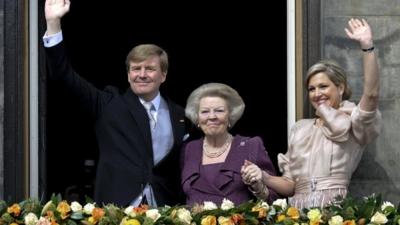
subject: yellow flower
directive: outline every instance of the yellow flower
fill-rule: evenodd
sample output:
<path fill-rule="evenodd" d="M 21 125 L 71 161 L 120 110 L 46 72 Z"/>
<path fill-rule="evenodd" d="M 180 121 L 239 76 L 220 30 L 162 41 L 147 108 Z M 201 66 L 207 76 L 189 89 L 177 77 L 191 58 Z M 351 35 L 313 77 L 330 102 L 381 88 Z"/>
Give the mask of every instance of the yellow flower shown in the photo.
<path fill-rule="evenodd" d="M 209 215 L 205 217 L 201 220 L 201 225 L 214 225 L 218 224 L 216 222 L 216 217 L 211 215 Z"/>
<path fill-rule="evenodd" d="M 19 216 L 21 212 L 21 207 L 17 204 L 13 204 L 13 205 L 7 208 L 7 211 L 9 214 L 13 214 L 15 216 Z"/>
<path fill-rule="evenodd" d="M 287 214 L 287 217 L 288 215 L 291 219 L 296 220 L 300 218 L 300 214 L 298 209 L 294 207 L 289 207 L 286 214 Z"/>
<path fill-rule="evenodd" d="M 120 225 L 141 225 L 139 221 L 136 219 L 129 219 L 125 218 L 121 221 Z"/>
<path fill-rule="evenodd" d="M 221 216 L 219 217 L 218 218 L 218 224 L 221 225 L 234 225 L 234 223 L 232 219 L 228 217 L 225 217 Z"/>
<path fill-rule="evenodd" d="M 283 222 L 281 221 L 285 220 L 286 216 L 284 214 L 280 214 L 279 216 L 278 214 L 277 221 L 278 222 Z"/>
<path fill-rule="evenodd" d="M 88 222 L 92 224 L 96 224 L 97 222 L 91 215 L 88 219 Z"/>
<path fill-rule="evenodd" d="M 69 205 L 66 201 L 62 201 L 58 204 L 57 209 L 57 211 L 60 212 L 61 216 L 62 220 L 63 219 L 67 218 L 69 213 L 71 210 L 70 206 Z"/>
<path fill-rule="evenodd" d="M 265 218 L 267 214 L 267 212 L 266 208 L 258 206 L 255 206 L 252 208 L 252 212 L 258 212 L 258 218 Z"/>
<path fill-rule="evenodd" d="M 321 222 L 321 217 L 322 217 L 319 209 L 311 209 L 307 214 L 307 216 L 310 220 L 310 225 L 313 222 Z"/>

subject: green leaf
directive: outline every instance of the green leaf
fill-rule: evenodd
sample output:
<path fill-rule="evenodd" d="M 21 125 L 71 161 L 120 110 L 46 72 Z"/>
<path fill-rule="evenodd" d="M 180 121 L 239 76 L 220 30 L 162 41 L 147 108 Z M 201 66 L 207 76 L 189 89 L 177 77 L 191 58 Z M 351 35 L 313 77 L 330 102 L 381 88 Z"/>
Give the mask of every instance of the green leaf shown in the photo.
<path fill-rule="evenodd" d="M 14 220 L 14 218 L 8 213 L 4 213 L 3 215 L 2 213 L 1 219 L 8 224 L 12 223 Z"/>
<path fill-rule="evenodd" d="M 85 218 L 83 212 L 73 212 L 71 215 L 71 219 L 77 220 L 81 220 Z"/>
<path fill-rule="evenodd" d="M 51 200 L 47 202 L 44 206 L 41 212 L 41 216 L 45 216 L 48 210 L 49 211 L 54 211 L 56 210 L 56 206 L 54 205 L 52 200 Z"/>
<path fill-rule="evenodd" d="M 7 208 L 8 207 L 6 202 L 4 200 L 0 200 L 0 214 L 4 214 L 6 212 Z"/>
<path fill-rule="evenodd" d="M 144 217 L 144 219 L 142 225 L 153 225 L 154 221 L 153 223 L 153 220 L 147 217 Z"/>
<path fill-rule="evenodd" d="M 68 220 L 66 224 L 69 225 L 77 225 L 77 223 L 76 222 L 72 220 Z"/>

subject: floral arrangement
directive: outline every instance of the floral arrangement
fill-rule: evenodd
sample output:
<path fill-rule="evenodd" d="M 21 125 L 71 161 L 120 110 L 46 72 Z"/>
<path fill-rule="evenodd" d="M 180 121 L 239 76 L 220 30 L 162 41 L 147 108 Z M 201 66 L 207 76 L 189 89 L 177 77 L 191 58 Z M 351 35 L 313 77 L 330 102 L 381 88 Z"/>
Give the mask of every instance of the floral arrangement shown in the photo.
<path fill-rule="evenodd" d="M 20 203 L 8 205 L 4 201 L 0 201 L 0 225 L 76 225 L 80 224 L 87 225 L 384 225 L 400 225 L 400 209 L 389 202 L 383 202 L 380 195 L 374 195 L 357 200 L 348 197 L 337 201 L 324 208 L 299 209 L 288 205 L 285 199 L 278 199 L 270 205 L 261 200 L 254 202 L 252 201 L 236 206 L 230 201 L 225 198 L 220 207 L 210 201 L 189 208 L 185 206 L 167 206 L 156 208 L 151 208 L 146 205 L 135 207 L 120 208 L 111 204 L 100 206 L 90 200 L 83 206 L 77 202 L 68 203 L 59 196 L 52 196 L 50 201 L 42 206 L 38 200 L 28 199 Z"/>

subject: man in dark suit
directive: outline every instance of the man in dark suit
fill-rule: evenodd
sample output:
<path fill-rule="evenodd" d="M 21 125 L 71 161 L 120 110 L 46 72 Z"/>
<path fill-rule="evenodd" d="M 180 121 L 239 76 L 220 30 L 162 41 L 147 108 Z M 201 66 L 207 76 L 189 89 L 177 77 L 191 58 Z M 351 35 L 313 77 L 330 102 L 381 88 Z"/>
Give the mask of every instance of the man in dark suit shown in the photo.
<path fill-rule="evenodd" d="M 120 206 L 133 205 L 137 206 L 142 203 L 147 203 L 154 206 L 173 205 L 179 203 L 181 191 L 179 176 L 179 149 L 185 133 L 184 109 L 160 95 L 159 87 L 166 79 L 168 67 L 168 57 L 166 51 L 155 45 L 140 45 L 133 48 L 126 58 L 128 80 L 130 87 L 124 94 L 114 87 L 107 87 L 103 90 L 98 89 L 77 74 L 73 69 L 68 61 L 62 40 L 61 19 L 70 9 L 70 0 L 46 0 L 45 11 L 47 30 L 43 38 L 47 57 L 50 78 L 61 82 L 71 90 L 74 95 L 81 101 L 95 119 L 95 129 L 100 152 L 96 178 L 95 193 L 95 202 L 100 203 L 113 203 Z"/>

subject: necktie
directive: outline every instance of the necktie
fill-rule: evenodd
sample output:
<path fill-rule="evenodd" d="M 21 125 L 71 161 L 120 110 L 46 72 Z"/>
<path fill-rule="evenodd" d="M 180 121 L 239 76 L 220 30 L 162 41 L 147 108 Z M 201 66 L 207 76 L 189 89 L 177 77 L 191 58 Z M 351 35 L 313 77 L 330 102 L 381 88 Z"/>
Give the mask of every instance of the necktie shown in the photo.
<path fill-rule="evenodd" d="M 151 128 L 154 129 L 156 125 L 156 114 L 155 116 L 156 111 L 154 105 L 150 102 L 144 102 L 143 105 L 145 108 L 149 117 L 150 125 Z"/>

